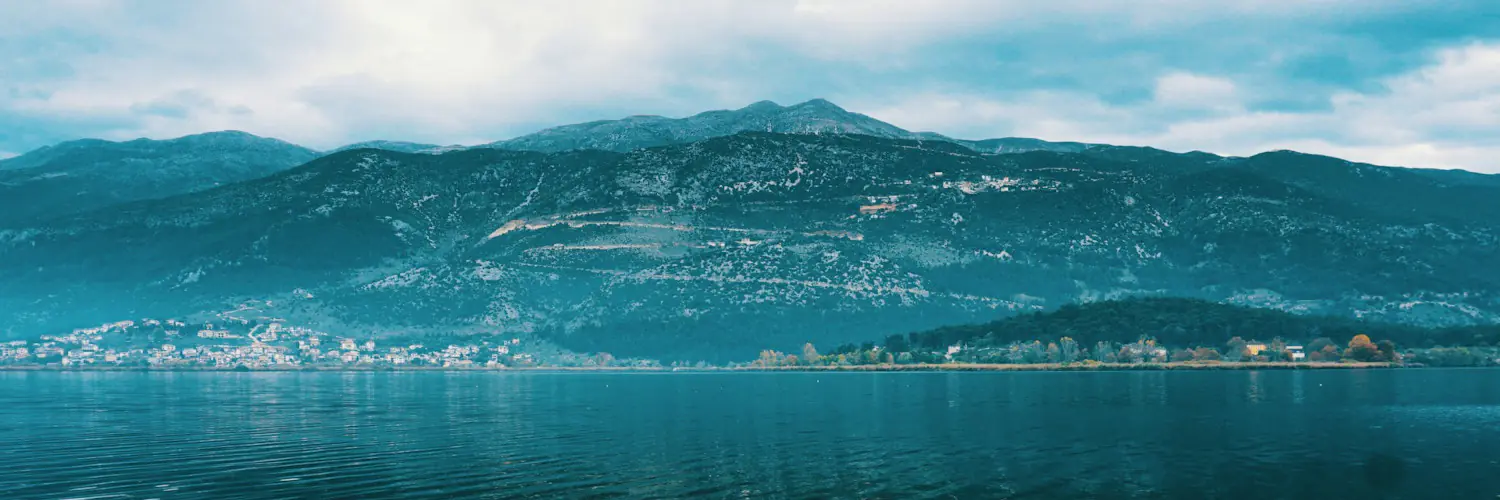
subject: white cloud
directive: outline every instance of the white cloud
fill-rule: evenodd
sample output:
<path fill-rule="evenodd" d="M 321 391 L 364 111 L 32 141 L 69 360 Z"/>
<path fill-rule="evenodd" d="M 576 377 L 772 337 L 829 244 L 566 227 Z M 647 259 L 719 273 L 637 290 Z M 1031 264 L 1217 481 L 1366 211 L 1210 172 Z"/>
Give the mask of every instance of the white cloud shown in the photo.
<path fill-rule="evenodd" d="M 1086 93 L 1032 92 L 1002 99 L 976 94 L 923 94 L 871 110 L 870 115 L 910 127 L 970 137 L 1020 136 L 1119 144 L 1149 145 L 1174 150 L 1202 150 L 1231 155 L 1249 155 L 1270 150 L 1291 149 L 1378 164 L 1500 172 L 1500 44 L 1474 44 L 1440 50 L 1428 65 L 1383 81 L 1380 90 L 1365 93 L 1345 92 L 1333 95 L 1326 109 L 1301 112 L 1257 112 L 1244 109 L 1236 84 L 1222 78 L 1176 73 L 1161 76 L 1151 101 L 1114 106 Z M 1216 113 L 1205 116 L 1183 110 L 1215 109 Z"/>
<path fill-rule="evenodd" d="M 1198 75 L 1184 72 L 1176 72 L 1158 77 L 1154 91 L 1154 102 L 1162 106 L 1185 110 L 1203 111 L 1207 110 L 1222 111 L 1230 111 L 1242 109 L 1236 85 L 1228 79 Z"/>
<path fill-rule="evenodd" d="M 15 157 L 19 155 L 19 153 L 15 153 L 13 152 L 0 150 L 0 160 L 2 160 Z"/>
<path fill-rule="evenodd" d="M 167 137 L 218 129 L 238 129 L 319 147 L 376 138 L 469 144 L 505 138 L 537 124 L 560 123 L 569 111 L 607 109 L 682 115 L 706 109 L 736 107 L 762 98 L 790 75 L 761 73 L 751 67 L 769 57 L 788 56 L 895 71 L 930 54 L 922 49 L 997 32 L 1110 40 L 1138 30 L 1169 32 L 1185 26 L 1251 18 L 1290 21 L 1339 15 L 1343 18 L 1414 5 L 1396 0 L 1228 0 L 1222 1 L 1030 0 L 657 0 L 460 1 L 329 0 L 273 10 L 251 1 L 129 3 L 118 0 L 75 0 L 41 3 L 2 0 L 9 15 L 0 18 L 0 43 L 63 33 L 78 34 L 94 49 L 69 51 L 54 58 L 70 66 L 72 76 L 0 83 L 0 114 L 94 119 L 112 124 L 103 138 Z M 1216 75 L 1173 70 L 1158 75 L 1147 103 L 1111 104 L 1092 94 L 1036 89 L 998 98 L 976 89 L 944 89 L 910 95 L 874 93 L 839 103 L 906 127 L 972 137 L 1007 135 L 1139 144 L 1240 154 L 1300 144 L 1313 151 L 1348 151 L 1355 159 L 1490 169 L 1485 156 L 1500 129 L 1494 46 L 1477 45 L 1443 52 L 1432 66 L 1385 82 L 1389 92 L 1337 95 L 1326 112 L 1260 113 L 1246 110 L 1255 85 Z M 1461 142 L 1443 137 L 1481 137 L 1484 141 Z M 804 97 L 826 96 L 819 87 Z"/>

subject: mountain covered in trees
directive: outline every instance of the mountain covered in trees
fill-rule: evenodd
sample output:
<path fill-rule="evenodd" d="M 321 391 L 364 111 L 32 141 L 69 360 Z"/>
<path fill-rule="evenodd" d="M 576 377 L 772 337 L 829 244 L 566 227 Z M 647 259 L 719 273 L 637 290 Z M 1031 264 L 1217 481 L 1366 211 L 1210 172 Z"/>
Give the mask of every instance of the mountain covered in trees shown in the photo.
<path fill-rule="evenodd" d="M 232 131 L 193 135 L 169 140 L 141 139 L 119 142 L 90 139 L 67 142 L 39 149 L 17 157 L 0 161 L 0 225 L 27 224 L 37 220 L 101 208 L 125 202 L 166 197 L 262 177 L 306 163 L 319 155 L 315 151 L 278 140 Z"/>
<path fill-rule="evenodd" d="M 1181 348 L 1218 347 L 1235 338 L 1268 342 L 1279 338 L 1289 343 L 1306 345 L 1320 338 L 1336 339 L 1341 342 L 1360 335 L 1414 347 L 1456 346 L 1500 346 L 1500 325 L 1493 324 L 1449 327 L 1434 327 L 1367 321 L 1346 317 L 1317 315 L 1298 315 L 1276 310 L 1261 309 L 1176 297 L 1137 298 L 1079 304 L 1069 304 L 1052 311 L 1023 314 L 986 323 L 951 326 L 909 334 L 901 338 L 888 339 L 885 344 L 935 350 L 962 344 L 996 346 L 1037 341 L 1047 344 L 1067 338 L 1087 347 L 1102 342 L 1126 344 L 1147 336 L 1160 345 Z"/>
<path fill-rule="evenodd" d="M 1091 144 L 1060 151 L 982 152 L 960 142 L 854 134 L 742 133 L 622 152 L 594 149 L 549 152 L 480 148 L 436 154 L 411 154 L 375 149 L 346 150 L 255 180 L 0 230 L 0 327 L 14 337 L 142 317 L 219 321 L 253 317 L 360 335 L 479 332 L 539 336 L 576 350 L 673 359 L 737 359 L 766 347 L 789 349 L 808 341 L 829 345 L 1131 296 L 1179 296 L 1285 311 L 1432 326 L 1473 325 L 1500 322 L 1499 186 L 1490 175 L 1378 167 L 1289 151 L 1239 158 Z"/>

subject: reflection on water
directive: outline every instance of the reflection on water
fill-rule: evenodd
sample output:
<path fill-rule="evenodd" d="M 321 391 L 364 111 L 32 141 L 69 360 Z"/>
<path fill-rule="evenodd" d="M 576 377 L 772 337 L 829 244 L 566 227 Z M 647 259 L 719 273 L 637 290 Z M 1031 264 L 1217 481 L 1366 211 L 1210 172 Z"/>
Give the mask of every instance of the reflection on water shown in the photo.
<path fill-rule="evenodd" d="M 344 498 L 369 496 L 435 498 L 1497 498 L 1500 482 L 1500 370 L 1409 370 L 1405 371 L 1231 372 L 723 374 L 276 373 L 0 373 L 0 498 Z"/>

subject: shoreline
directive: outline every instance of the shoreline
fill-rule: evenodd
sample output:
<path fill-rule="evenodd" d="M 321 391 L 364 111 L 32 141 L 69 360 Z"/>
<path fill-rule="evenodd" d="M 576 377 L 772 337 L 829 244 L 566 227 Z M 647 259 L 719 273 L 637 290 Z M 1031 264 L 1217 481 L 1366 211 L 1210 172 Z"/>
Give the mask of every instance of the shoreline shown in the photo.
<path fill-rule="evenodd" d="M 577 372 L 600 373 L 709 373 L 732 372 L 1011 372 L 1142 371 L 1291 370 L 1328 370 L 1421 368 L 1393 363 L 1297 362 L 1200 362 L 1115 364 L 1095 363 L 988 364 L 971 363 L 850 365 L 846 366 L 704 367 L 420 367 L 385 367 L 363 366 L 313 367 L 293 366 L 257 368 L 249 369 L 213 367 L 99 367 L 23 366 L 0 366 L 0 372 L 137 372 L 148 373 L 167 372 L 219 372 L 242 373 L 273 372 L 283 373 L 294 372 L 512 372 L 559 373 Z"/>

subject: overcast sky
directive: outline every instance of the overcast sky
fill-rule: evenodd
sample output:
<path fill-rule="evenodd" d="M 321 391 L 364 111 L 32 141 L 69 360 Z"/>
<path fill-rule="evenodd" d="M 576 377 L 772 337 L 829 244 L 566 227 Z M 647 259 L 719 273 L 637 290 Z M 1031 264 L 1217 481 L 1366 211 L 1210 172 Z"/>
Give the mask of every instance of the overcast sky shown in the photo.
<path fill-rule="evenodd" d="M 236 129 L 323 149 L 370 138 L 470 144 L 508 138 L 552 125 L 641 114 L 683 116 L 710 109 L 738 108 L 765 98 L 787 104 L 818 97 L 906 128 L 972 139 L 1009 136 L 1141 145 L 1239 155 L 1290 148 L 1374 163 L 1500 172 L 1500 3 L 1493 0 L 742 0 L 551 0 L 541 1 L 219 0 L 0 0 L 0 157 L 75 138 L 166 138 L 213 130 Z"/>

